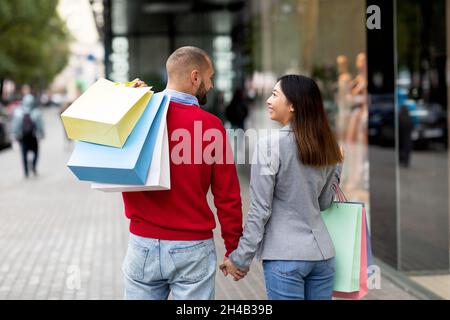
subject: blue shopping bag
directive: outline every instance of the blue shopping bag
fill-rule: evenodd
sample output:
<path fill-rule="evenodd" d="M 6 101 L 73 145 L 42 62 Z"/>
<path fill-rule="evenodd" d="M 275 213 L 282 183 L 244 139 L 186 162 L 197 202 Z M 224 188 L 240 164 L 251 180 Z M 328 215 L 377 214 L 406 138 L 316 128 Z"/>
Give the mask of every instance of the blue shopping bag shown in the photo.
<path fill-rule="evenodd" d="M 141 117 L 123 147 L 119 148 L 85 142 L 78 141 L 68 163 L 70 170 L 77 176 L 79 180 L 86 181 L 116 184 L 123 184 L 144 185 L 146 182 L 156 138 L 151 135 L 159 130 L 151 130 L 152 125 L 158 129 L 163 118 L 163 109 L 168 107 L 169 99 L 162 93 L 158 93 L 153 95 Z"/>
<path fill-rule="evenodd" d="M 367 214 L 366 217 L 366 231 L 367 237 L 366 241 L 367 255 L 367 265 L 368 269 L 367 271 L 368 277 L 372 276 L 375 272 L 376 271 L 370 268 L 370 267 L 374 265 L 372 249 L 371 244 L 371 239 L 368 225 L 367 220 Z"/>

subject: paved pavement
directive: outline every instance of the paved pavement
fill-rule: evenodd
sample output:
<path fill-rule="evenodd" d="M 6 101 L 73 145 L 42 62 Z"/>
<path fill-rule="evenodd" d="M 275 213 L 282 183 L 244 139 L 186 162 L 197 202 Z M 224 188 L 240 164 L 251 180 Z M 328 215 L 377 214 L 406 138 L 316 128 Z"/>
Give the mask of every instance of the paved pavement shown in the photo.
<path fill-rule="evenodd" d="M 123 287 L 121 264 L 126 251 L 128 234 L 128 222 L 123 213 L 123 206 L 120 194 L 106 194 L 90 190 L 89 185 L 79 182 L 65 166 L 72 149 L 66 145 L 57 110 L 51 109 L 44 112 L 46 128 L 46 138 L 41 145 L 41 154 L 38 167 L 38 176 L 26 180 L 23 176 L 19 151 L 15 149 L 0 151 L 0 299 L 122 299 Z M 235 282 L 218 273 L 216 279 L 216 299 L 256 300 L 266 298 L 261 266 L 258 262 L 254 262 L 248 275 L 243 281 Z M 380 290 L 371 290 L 366 299 L 416 299 L 383 277 Z M 248 207 L 248 180 L 242 174 L 241 185 L 245 213 Z M 218 263 L 222 260 L 224 248 L 220 235 L 216 228 L 215 237 L 217 247 Z"/>

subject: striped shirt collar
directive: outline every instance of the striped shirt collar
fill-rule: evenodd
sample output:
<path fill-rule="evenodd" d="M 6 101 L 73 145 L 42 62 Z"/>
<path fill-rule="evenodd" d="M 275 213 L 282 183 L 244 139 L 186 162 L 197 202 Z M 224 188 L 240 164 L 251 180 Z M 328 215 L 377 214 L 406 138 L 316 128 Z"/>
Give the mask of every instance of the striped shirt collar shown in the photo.
<path fill-rule="evenodd" d="M 194 96 L 190 94 L 178 91 L 171 89 L 166 89 L 162 92 L 171 96 L 171 101 L 187 105 L 192 105 L 199 106 L 198 99 Z"/>

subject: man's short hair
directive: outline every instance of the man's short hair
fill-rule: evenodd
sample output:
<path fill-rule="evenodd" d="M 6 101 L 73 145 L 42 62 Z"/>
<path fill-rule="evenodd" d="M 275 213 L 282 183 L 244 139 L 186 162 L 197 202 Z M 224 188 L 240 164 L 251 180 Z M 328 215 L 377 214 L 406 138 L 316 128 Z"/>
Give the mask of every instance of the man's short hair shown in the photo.
<path fill-rule="evenodd" d="M 199 48 L 191 46 L 186 46 L 178 49 L 171 54 L 167 61 L 166 65 L 166 69 L 169 77 L 179 77 L 184 75 L 188 75 L 193 69 L 197 69 L 202 72 L 208 68 L 210 64 L 210 59 L 208 54 L 203 50 Z"/>

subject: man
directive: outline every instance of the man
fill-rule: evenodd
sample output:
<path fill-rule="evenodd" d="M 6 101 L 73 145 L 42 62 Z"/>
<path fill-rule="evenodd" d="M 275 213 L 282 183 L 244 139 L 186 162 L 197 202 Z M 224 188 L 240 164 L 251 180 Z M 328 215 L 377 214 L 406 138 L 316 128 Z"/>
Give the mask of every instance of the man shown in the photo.
<path fill-rule="evenodd" d="M 21 106 L 15 109 L 14 112 L 12 122 L 12 130 L 15 138 L 19 143 L 21 147 L 22 156 L 25 178 L 29 177 L 28 153 L 33 152 L 33 159 L 31 169 L 34 175 L 37 176 L 37 168 L 36 170 L 39 152 L 39 140 L 43 139 L 44 135 L 43 124 L 41 114 L 35 105 L 36 103 L 29 86 L 25 85 L 22 89 L 23 96 Z"/>
<path fill-rule="evenodd" d="M 171 96 L 167 117 L 167 124 L 169 136 L 171 187 L 170 191 L 133 192 L 123 193 L 125 212 L 130 221 L 130 237 L 127 254 L 123 266 L 125 278 L 125 299 L 167 299 L 171 291 L 174 299 L 213 299 L 215 291 L 216 256 L 212 230 L 216 227 L 214 216 L 207 203 L 207 194 L 210 187 L 212 191 L 227 255 L 236 249 L 242 232 L 242 213 L 239 182 L 234 162 L 225 161 L 226 154 L 231 152 L 226 136 L 226 131 L 218 118 L 199 108 L 207 102 L 207 93 L 212 89 L 214 71 L 211 59 L 203 50 L 193 47 L 182 47 L 175 51 L 168 59 L 166 64 L 168 81 L 165 93 Z M 213 163 L 205 161 L 203 155 L 211 141 L 206 141 L 196 132 L 200 127 L 203 132 L 213 129 L 220 132 L 224 142 L 220 153 L 224 158 L 217 157 Z M 189 146 L 191 150 L 179 149 L 181 143 Z M 180 138 L 182 132 L 188 133 L 189 137 Z M 141 86 L 146 84 L 138 82 L 136 86 Z"/>

